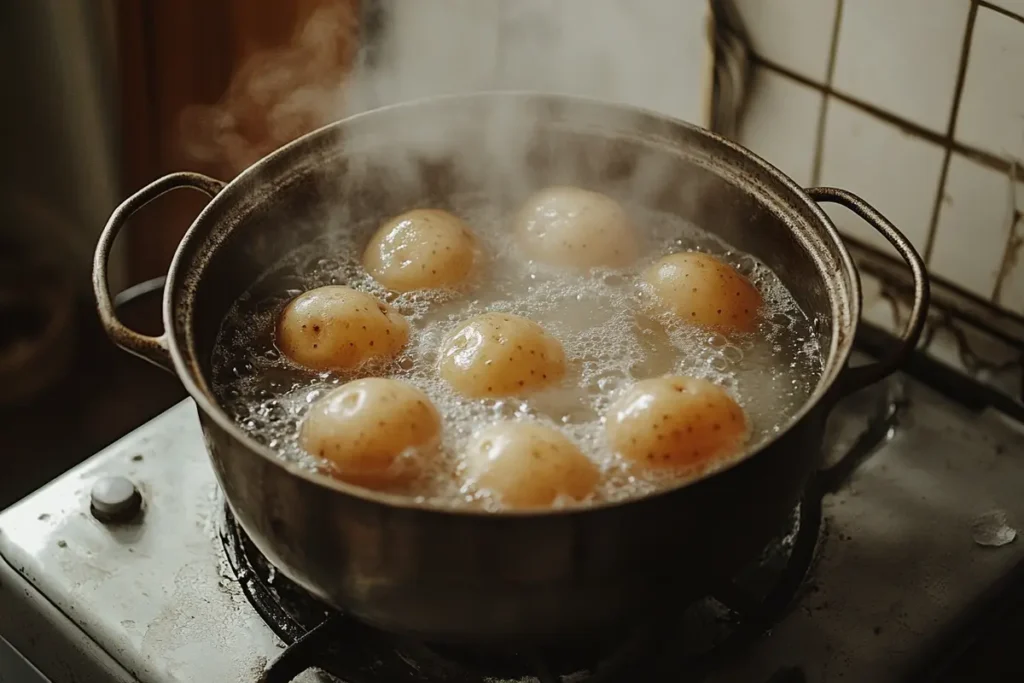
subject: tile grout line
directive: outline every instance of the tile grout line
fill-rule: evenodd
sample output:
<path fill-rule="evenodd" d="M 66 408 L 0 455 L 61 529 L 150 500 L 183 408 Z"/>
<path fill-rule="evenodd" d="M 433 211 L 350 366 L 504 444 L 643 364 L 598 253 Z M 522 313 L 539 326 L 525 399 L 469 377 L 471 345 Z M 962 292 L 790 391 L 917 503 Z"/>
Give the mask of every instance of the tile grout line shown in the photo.
<path fill-rule="evenodd" d="M 955 133 L 970 55 L 970 51 L 979 4 L 978 0 L 973 0 L 967 18 L 954 93 L 953 101 L 946 133 L 943 143 L 945 152 L 940 174 L 937 192 L 931 216 L 929 229 L 922 255 L 925 262 L 929 268 L 936 239 L 939 220 L 945 192 L 954 145 Z"/>
<path fill-rule="evenodd" d="M 901 129 L 905 133 L 926 139 L 941 146 L 945 143 L 945 138 L 942 134 L 936 133 L 913 122 L 890 113 L 876 106 L 840 92 L 835 91 L 832 87 L 818 83 L 806 77 L 756 55 L 755 58 L 761 66 L 852 106 Z"/>
<path fill-rule="evenodd" d="M 1010 10 L 1006 9 L 986 0 L 978 0 L 978 5 L 985 8 L 993 11 L 1011 19 L 1024 23 L 1024 16 Z"/>
<path fill-rule="evenodd" d="M 755 54 L 753 57 L 758 65 L 786 78 L 850 105 L 859 110 L 898 128 L 905 134 L 920 138 L 942 147 L 951 145 L 953 151 L 968 157 L 979 164 L 1003 173 L 1008 172 L 1012 163 L 1009 160 L 987 151 L 960 143 L 954 140 L 950 142 L 945 135 L 933 131 L 851 96 L 836 91 Z"/>
<path fill-rule="evenodd" d="M 814 157 L 812 162 L 811 185 L 816 186 L 820 185 L 821 179 L 821 170 L 823 163 L 823 151 L 826 128 L 827 113 L 834 75 L 842 17 L 844 6 L 844 0 L 836 0 L 836 15 L 833 23 L 831 40 L 822 99 L 820 104 L 815 139 Z"/>
<path fill-rule="evenodd" d="M 1014 163 L 1008 176 L 1008 212 L 1007 221 L 1009 228 L 1004 248 L 1003 256 L 990 299 L 996 306 L 1001 296 L 1005 281 L 1019 260 L 1021 248 L 1023 243 L 1017 227 L 1023 223 L 1017 196 L 1017 186 L 1020 179 L 1018 175 L 1020 168 L 1018 164 Z"/>

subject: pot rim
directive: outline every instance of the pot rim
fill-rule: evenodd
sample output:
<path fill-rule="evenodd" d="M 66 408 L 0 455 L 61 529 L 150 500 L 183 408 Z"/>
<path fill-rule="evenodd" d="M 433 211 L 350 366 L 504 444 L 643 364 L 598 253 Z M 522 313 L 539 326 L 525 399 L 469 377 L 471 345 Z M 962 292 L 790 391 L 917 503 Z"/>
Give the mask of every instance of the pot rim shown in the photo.
<path fill-rule="evenodd" d="M 850 254 L 836 228 L 822 207 L 794 180 L 752 151 L 705 128 L 644 108 L 585 97 L 521 90 L 511 91 L 498 90 L 424 97 L 383 106 L 352 115 L 313 130 L 263 157 L 232 179 L 203 209 L 186 231 L 174 254 L 168 270 L 162 310 L 170 357 L 175 373 L 199 409 L 229 435 L 254 454 L 310 484 L 371 503 L 433 515 L 500 519 L 575 516 L 655 499 L 673 494 L 724 474 L 756 457 L 788 434 L 813 411 L 820 409 L 846 365 L 860 319 L 862 300 L 860 277 Z M 602 107 L 632 114 L 653 124 L 668 125 L 692 135 L 704 137 L 744 157 L 777 184 L 792 193 L 813 216 L 836 249 L 849 283 L 849 307 L 850 325 L 846 334 L 841 334 L 836 306 L 831 306 L 834 328 L 824 370 L 814 390 L 781 428 L 762 443 L 726 464 L 670 487 L 637 497 L 558 508 L 516 509 L 494 511 L 440 505 L 397 494 L 375 491 L 307 470 L 283 459 L 267 446 L 259 443 L 240 428 L 223 409 L 216 397 L 197 382 L 198 366 L 192 368 L 183 350 L 174 324 L 173 293 L 180 287 L 188 266 L 184 261 L 192 243 L 206 239 L 208 235 L 199 231 L 223 197 L 228 197 L 233 189 L 261 175 L 272 162 L 292 154 L 316 139 L 381 112 L 412 109 L 428 103 L 491 100 L 504 96 L 515 101 L 530 99 L 547 103 Z"/>

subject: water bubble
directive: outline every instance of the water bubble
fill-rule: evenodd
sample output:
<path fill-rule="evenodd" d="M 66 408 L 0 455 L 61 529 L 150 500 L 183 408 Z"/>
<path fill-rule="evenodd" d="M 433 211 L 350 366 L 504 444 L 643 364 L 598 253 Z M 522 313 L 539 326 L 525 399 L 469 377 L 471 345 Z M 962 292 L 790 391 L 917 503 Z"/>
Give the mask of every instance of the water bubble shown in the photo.
<path fill-rule="evenodd" d="M 232 372 L 236 378 L 242 379 L 251 376 L 255 369 L 253 364 L 247 361 L 233 367 Z"/>
<path fill-rule="evenodd" d="M 730 363 L 738 363 L 743 360 L 744 354 L 742 350 L 735 346 L 731 345 L 727 345 L 723 347 L 721 352 L 723 357 Z"/>
<path fill-rule="evenodd" d="M 287 418 L 288 414 L 287 410 L 275 399 L 271 399 L 261 404 L 258 411 L 261 417 L 272 422 L 278 422 Z"/>
<path fill-rule="evenodd" d="M 707 342 L 711 347 L 716 348 L 725 346 L 728 344 L 728 340 L 722 335 L 717 333 L 715 333 L 707 338 Z"/>
<path fill-rule="evenodd" d="M 724 373 L 730 368 L 730 362 L 725 356 L 715 356 L 710 360 L 711 367 L 716 371 Z"/>
<path fill-rule="evenodd" d="M 317 260 L 315 268 L 320 271 L 332 271 L 341 269 L 343 266 L 342 262 L 334 259 L 325 258 Z"/>

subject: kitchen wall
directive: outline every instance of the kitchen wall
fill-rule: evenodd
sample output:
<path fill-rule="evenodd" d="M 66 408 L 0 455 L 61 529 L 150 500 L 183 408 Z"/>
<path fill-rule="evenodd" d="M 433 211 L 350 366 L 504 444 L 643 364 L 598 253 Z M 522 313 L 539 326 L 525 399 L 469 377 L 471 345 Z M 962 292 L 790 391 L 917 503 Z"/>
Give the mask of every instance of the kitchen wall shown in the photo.
<path fill-rule="evenodd" d="M 701 124 L 708 123 L 712 56 L 707 38 L 708 0 L 498 0 L 369 0 L 384 7 L 389 23 L 376 48 L 378 59 L 367 71 L 359 73 L 347 83 L 347 113 L 425 96 L 485 90 L 535 90 L 602 99 L 647 108 Z"/>
<path fill-rule="evenodd" d="M 115 101 L 116 75 L 115 8 L 112 0 L 35 0 L 31 2 L 0 2 L 0 61 L 7 66 L 0 72 L 0 87 L 11 103 L 0 111 L 0 240 L 9 239 L 61 268 L 75 285 L 76 293 L 87 294 L 94 242 L 119 198 L 118 140 Z M 116 283 L 120 274 L 115 261 L 111 275 Z"/>
<path fill-rule="evenodd" d="M 758 62 L 740 141 L 805 185 L 838 185 L 862 195 L 892 220 L 920 250 L 934 275 L 983 300 L 995 302 L 1005 310 L 1024 315 L 1024 263 L 1019 254 L 1024 231 L 1024 0 L 732 0 L 742 17 Z M 889 249 L 883 239 L 843 208 L 829 207 L 828 211 L 845 235 L 868 246 Z"/>

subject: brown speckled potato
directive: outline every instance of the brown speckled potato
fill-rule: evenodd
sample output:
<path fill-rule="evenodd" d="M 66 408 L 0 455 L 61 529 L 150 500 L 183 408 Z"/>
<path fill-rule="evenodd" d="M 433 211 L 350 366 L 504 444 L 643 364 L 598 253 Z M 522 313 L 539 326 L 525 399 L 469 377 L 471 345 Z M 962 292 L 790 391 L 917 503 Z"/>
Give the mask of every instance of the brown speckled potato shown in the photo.
<path fill-rule="evenodd" d="M 476 241 L 469 227 L 457 216 L 442 210 L 417 209 L 395 217 L 383 224 L 370 240 L 363 257 L 364 268 L 375 279 L 389 289 L 396 292 L 453 287 L 463 283 L 471 272 L 476 254 Z"/>
<path fill-rule="evenodd" d="M 422 391 L 399 380 L 379 378 L 368 378 L 347 383 L 330 392 L 312 406 L 304 419 L 300 434 L 300 444 L 306 451 L 329 461 L 337 478 L 370 488 L 379 489 L 414 476 L 421 471 L 423 459 L 431 456 L 441 435 L 441 420 L 436 408 Z"/>
<path fill-rule="evenodd" d="M 708 381 L 684 376 L 669 375 L 640 381 L 630 388 L 610 408 L 606 418 L 606 435 L 613 450 L 629 461 L 642 468 L 655 470 L 695 468 L 737 453 L 748 438 L 749 428 L 745 413 L 724 389 Z"/>
<path fill-rule="evenodd" d="M 465 452 L 466 474 L 479 490 L 493 493 L 503 505 L 516 508 L 549 506 L 560 497 L 581 500 L 592 494 L 600 476 L 597 468 L 572 441 L 555 429 L 535 423 L 517 422 L 502 422 L 484 428 L 473 436 Z"/>
<path fill-rule="evenodd" d="M 352 370 L 367 361 L 393 357 L 403 349 L 409 338 L 409 326 L 406 320 L 389 306 L 369 294 L 343 286 L 325 286 L 305 292 L 289 302 L 282 313 L 277 327 L 277 345 L 284 355 L 300 365 L 317 370 Z"/>
<path fill-rule="evenodd" d="M 644 271 L 643 278 L 659 304 L 686 322 L 696 325 L 725 332 L 749 332 L 755 329 L 762 300 L 760 293 L 746 278 L 729 265 L 710 255 L 698 252 L 688 252 L 668 255 L 659 260 Z"/>
<path fill-rule="evenodd" d="M 486 313 L 463 322 L 443 343 L 440 350 L 439 373 L 457 392 L 473 398 L 510 396 L 530 392 L 558 382 L 565 375 L 566 363 L 564 351 L 559 341 L 550 335 L 538 324 L 528 319 L 506 313 Z"/>
<path fill-rule="evenodd" d="M 621 268 L 631 264 L 637 255 L 636 237 L 633 226 L 622 207 L 614 200 L 604 195 L 574 187 L 552 187 L 536 193 L 521 208 L 515 220 L 515 230 L 524 249 L 532 258 L 551 265 L 578 270 L 586 270 L 597 267 Z"/>

